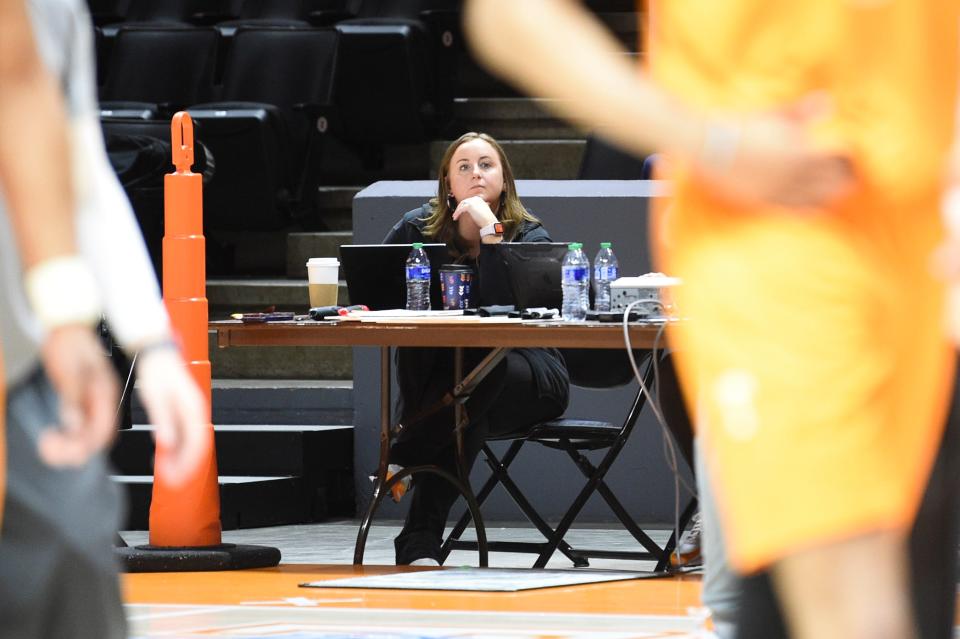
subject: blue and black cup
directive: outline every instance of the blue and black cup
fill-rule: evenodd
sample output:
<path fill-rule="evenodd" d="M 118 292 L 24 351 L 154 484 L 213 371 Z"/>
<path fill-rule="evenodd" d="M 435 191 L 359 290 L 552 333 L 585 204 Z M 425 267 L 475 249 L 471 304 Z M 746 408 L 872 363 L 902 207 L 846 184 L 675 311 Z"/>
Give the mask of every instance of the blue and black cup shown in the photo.
<path fill-rule="evenodd" d="M 462 310 L 470 307 L 471 299 L 471 292 L 474 279 L 474 271 L 470 266 L 459 264 L 446 264 L 441 266 L 439 270 L 441 285 L 443 308 L 447 310 Z"/>

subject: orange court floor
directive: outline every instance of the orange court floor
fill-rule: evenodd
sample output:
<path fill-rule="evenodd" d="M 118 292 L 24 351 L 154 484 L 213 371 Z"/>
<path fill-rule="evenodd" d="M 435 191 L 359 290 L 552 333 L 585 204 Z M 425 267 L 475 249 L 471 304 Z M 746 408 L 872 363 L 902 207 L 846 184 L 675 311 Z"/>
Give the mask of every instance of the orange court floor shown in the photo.
<path fill-rule="evenodd" d="M 405 567 L 302 564 L 282 564 L 275 568 L 226 572 L 125 574 L 122 578 L 131 639 L 160 637 L 190 639 L 218 637 L 288 639 L 613 639 L 699 638 L 713 636 L 704 632 L 706 614 L 700 603 L 701 578 L 699 574 L 538 589 L 519 592 L 471 592 L 337 588 L 323 589 L 299 587 L 303 582 L 438 569 Z M 960 616 L 955 636 L 960 638 Z"/>
<path fill-rule="evenodd" d="M 699 601 L 701 578 L 696 574 L 663 578 L 632 580 L 511 592 L 457 592 L 451 591 L 302 588 L 300 583 L 332 579 L 438 569 L 385 566 L 282 564 L 277 568 L 205 573 L 135 573 L 122 576 L 131 637 L 135 639 L 159 637 L 196 638 L 224 637 L 304 639 L 341 637 L 378 639 L 451 638 L 534 638 L 609 639 L 699 637 L 706 617 Z"/>

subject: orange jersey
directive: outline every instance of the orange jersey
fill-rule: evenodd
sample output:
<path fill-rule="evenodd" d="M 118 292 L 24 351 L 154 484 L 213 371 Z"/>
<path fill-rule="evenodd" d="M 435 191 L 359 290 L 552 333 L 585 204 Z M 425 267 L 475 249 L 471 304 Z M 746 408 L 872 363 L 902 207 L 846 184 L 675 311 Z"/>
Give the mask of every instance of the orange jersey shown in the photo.
<path fill-rule="evenodd" d="M 784 109 L 816 91 L 831 96 L 832 115 L 816 125 L 815 139 L 850 156 L 858 175 L 856 192 L 828 210 L 802 214 L 771 207 L 735 208 L 717 199 L 680 166 L 675 177 L 675 195 L 656 234 L 662 270 L 685 279 L 676 297 L 680 311 L 692 319 L 676 338 L 681 376 L 703 437 L 735 566 L 747 571 L 761 568 L 797 549 L 879 528 L 906 529 L 913 519 L 940 437 L 952 370 L 952 350 L 943 332 L 942 286 L 929 273 L 929 257 L 941 237 L 939 206 L 946 151 L 952 140 L 958 75 L 960 6 L 955 0 L 725 0 L 663 0 L 652 5 L 649 26 L 650 72 L 659 84 L 686 102 L 710 112 L 748 113 Z"/>

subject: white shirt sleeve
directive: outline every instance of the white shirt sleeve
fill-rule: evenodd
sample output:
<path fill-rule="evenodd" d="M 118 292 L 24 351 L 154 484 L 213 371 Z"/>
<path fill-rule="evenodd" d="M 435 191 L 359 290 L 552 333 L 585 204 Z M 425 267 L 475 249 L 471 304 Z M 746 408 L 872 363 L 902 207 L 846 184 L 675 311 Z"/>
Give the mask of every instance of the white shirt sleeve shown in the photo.
<path fill-rule="evenodd" d="M 130 354 L 146 343 L 170 337 L 170 323 L 141 233 L 130 204 L 108 160 L 98 119 L 92 112 L 71 120 L 71 140 L 73 175 L 77 197 L 77 238 L 80 252 L 90 264 L 100 288 L 107 320 L 115 339 Z"/>

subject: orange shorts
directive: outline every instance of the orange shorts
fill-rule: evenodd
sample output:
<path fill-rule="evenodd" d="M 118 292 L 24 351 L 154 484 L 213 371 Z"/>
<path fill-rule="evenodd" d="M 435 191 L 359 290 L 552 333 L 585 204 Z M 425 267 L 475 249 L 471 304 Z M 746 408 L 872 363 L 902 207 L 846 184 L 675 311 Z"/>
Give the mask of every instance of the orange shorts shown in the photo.
<path fill-rule="evenodd" d="M 732 564 L 743 572 L 755 571 L 797 550 L 871 530 L 908 527 L 913 520 L 942 430 L 953 358 L 942 329 L 942 287 L 929 275 L 927 263 L 938 236 L 934 200 L 928 201 L 929 224 L 921 228 L 891 214 L 890 224 L 852 223 L 848 218 L 795 216 L 781 213 L 712 216 L 699 210 L 695 195 L 675 199 L 668 270 L 685 281 L 674 298 L 681 313 L 691 318 L 674 336 L 678 364 L 714 480 Z"/>

